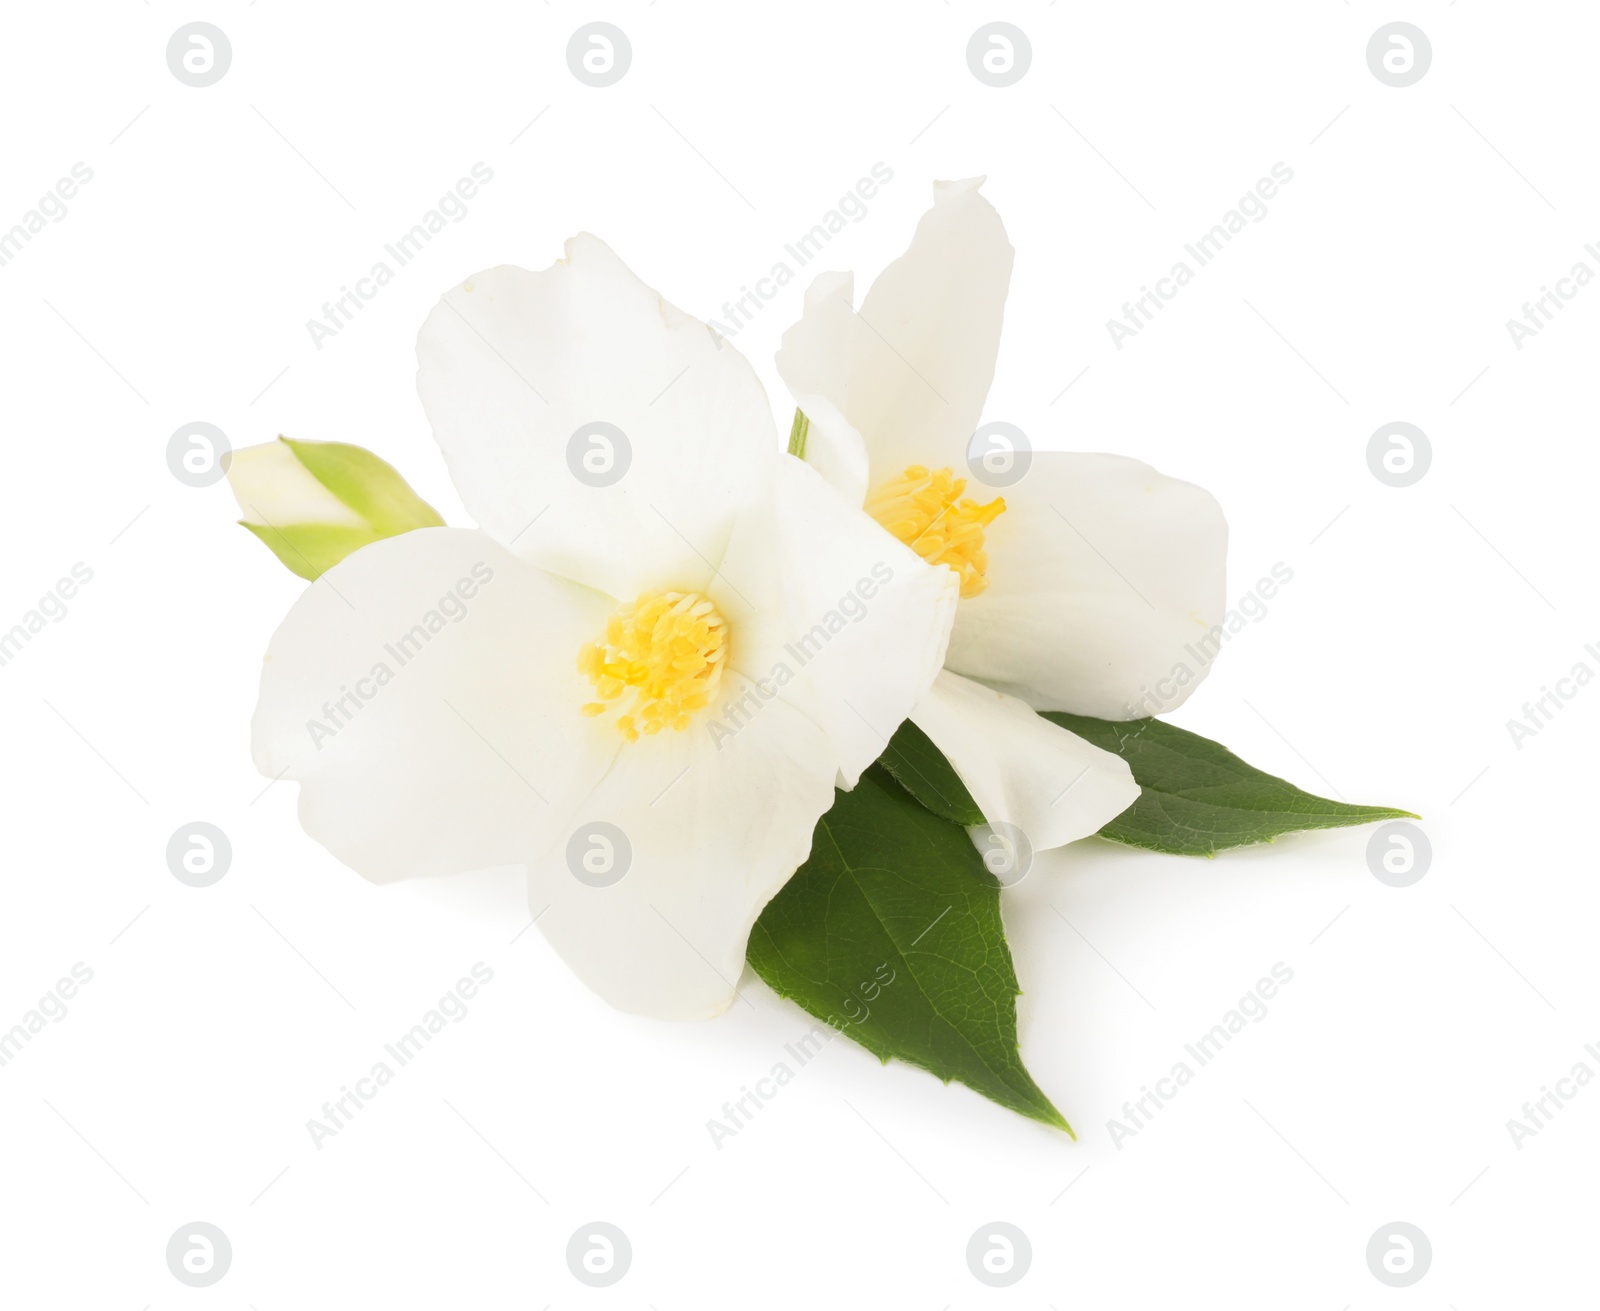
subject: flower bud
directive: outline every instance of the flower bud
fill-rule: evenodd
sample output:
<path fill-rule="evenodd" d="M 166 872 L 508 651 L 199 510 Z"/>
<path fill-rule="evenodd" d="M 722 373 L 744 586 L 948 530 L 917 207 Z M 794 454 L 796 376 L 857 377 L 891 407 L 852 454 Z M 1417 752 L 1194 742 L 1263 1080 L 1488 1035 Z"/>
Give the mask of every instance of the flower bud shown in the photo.
<path fill-rule="evenodd" d="M 362 447 L 341 443 L 296 441 L 281 437 L 276 441 L 232 452 L 227 463 L 227 478 L 244 517 L 239 522 L 265 543 L 292 572 L 310 581 L 361 547 L 416 528 L 443 525 L 441 517 L 415 493 L 393 467 Z"/>

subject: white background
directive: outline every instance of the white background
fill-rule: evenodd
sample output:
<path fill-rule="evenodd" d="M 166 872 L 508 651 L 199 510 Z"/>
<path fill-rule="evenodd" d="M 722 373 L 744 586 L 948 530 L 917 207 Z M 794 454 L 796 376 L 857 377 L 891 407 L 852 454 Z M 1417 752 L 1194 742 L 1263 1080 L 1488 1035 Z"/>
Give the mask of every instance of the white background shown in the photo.
<path fill-rule="evenodd" d="M 0 1029 L 11 1025 L 80 960 L 94 979 L 0 1074 L 0 1304 L 21 1307 L 813 1307 L 1495 1307 L 1591 1304 L 1600 1086 L 1589 1085 L 1518 1151 L 1505 1124 L 1598 1042 L 1592 686 L 1518 751 L 1505 724 L 1596 642 L 1593 383 L 1600 289 L 1584 289 L 1519 352 L 1504 326 L 1600 239 L 1592 6 L 1453 4 L 951 4 L 358 6 L 153 3 L 9 7 L 0 52 L 3 229 L 82 160 L 94 178 L 0 273 L 5 473 L 0 628 L 17 621 L 78 561 L 94 579 L 0 674 L 6 838 L 0 925 Z M 414 332 L 442 290 L 486 265 L 547 266 L 571 233 L 593 229 L 676 305 L 715 317 L 880 160 L 895 180 L 737 339 L 789 417 L 770 358 L 812 272 L 853 267 L 860 290 L 907 242 L 934 180 L 983 173 L 1019 254 L 989 417 L 1017 423 L 1042 446 L 1130 453 L 1214 490 L 1231 520 L 1230 593 L 1241 596 L 1278 561 L 1295 575 L 1176 719 L 1314 791 L 1419 810 L 1434 850 L 1428 875 L 1398 891 L 1368 872 L 1366 829 L 1305 836 L 1203 862 L 1086 843 L 1042 861 L 1007 901 L 1026 1061 L 1079 1131 L 1078 1142 L 837 1041 L 718 1151 L 705 1125 L 810 1025 L 747 974 L 743 1004 L 715 1023 L 677 1027 L 616 1015 L 578 986 L 528 924 L 515 872 L 378 889 L 341 867 L 297 828 L 294 789 L 254 775 L 246 739 L 262 648 L 301 584 L 239 527 L 226 486 L 184 487 L 164 463 L 173 430 L 203 419 L 243 447 L 282 434 L 372 446 L 456 524 L 465 522 L 414 395 Z M 320 1151 L 305 1125 L 479 960 L 495 973 L 470 1010 Z M 1119 1151 L 1105 1125 L 1280 960 L 1295 973 L 1269 1010 Z M 1119 352 L 1104 326 L 1280 160 L 1295 176 L 1254 223 Z M 494 181 L 334 339 L 315 349 L 305 325 L 479 160 Z M 597 1218 L 628 1232 L 634 1265 L 610 1290 L 580 1286 L 565 1266 L 568 1235 Z M 993 1219 L 1021 1226 L 1035 1253 L 1024 1281 L 996 1292 L 968 1274 L 967 1238 Z M 628 32 L 633 67 L 610 89 L 581 86 L 564 62 L 568 35 L 597 18 Z M 231 836 L 233 866 L 213 888 L 185 888 L 166 869 L 168 835 L 200 818 Z M 167 1238 L 194 1219 L 219 1225 L 235 1253 L 222 1283 L 195 1291 L 167 1272 Z M 1428 1233 L 1433 1268 L 1410 1290 L 1385 1288 L 1366 1268 L 1368 1236 L 1397 1219 Z M 980 85 L 964 60 L 969 35 L 998 18 L 1029 33 L 1033 66 L 1008 89 Z M 234 61 L 217 85 L 194 90 L 167 70 L 168 36 L 194 18 L 226 30 Z M 1395 90 L 1368 71 L 1367 38 L 1395 18 L 1427 31 L 1434 62 L 1420 83 Z M 1366 467 L 1368 436 L 1397 419 L 1429 434 L 1434 463 L 1414 487 L 1385 487 Z"/>

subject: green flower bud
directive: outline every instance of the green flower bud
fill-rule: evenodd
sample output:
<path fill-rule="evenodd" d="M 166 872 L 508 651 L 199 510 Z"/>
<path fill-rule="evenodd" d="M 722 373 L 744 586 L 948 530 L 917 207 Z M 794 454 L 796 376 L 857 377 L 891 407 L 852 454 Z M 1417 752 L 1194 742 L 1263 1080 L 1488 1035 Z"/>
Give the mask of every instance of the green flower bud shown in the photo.
<path fill-rule="evenodd" d="M 393 467 L 362 447 L 343 443 L 296 441 L 281 437 L 276 441 L 232 452 L 226 474 L 244 517 L 239 522 L 265 543 L 292 572 L 311 581 L 351 553 L 372 542 L 418 528 L 444 525 L 441 517 L 415 493 Z"/>

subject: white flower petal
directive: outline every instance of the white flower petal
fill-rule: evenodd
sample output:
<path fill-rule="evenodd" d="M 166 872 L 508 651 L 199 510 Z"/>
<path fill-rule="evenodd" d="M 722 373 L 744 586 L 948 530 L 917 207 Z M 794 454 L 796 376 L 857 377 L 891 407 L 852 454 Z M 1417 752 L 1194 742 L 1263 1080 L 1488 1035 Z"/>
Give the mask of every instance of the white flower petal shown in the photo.
<path fill-rule="evenodd" d="M 1036 707 L 1122 720 L 1176 708 L 1208 671 L 1218 640 L 1211 633 L 1225 612 L 1226 523 L 1215 499 L 1200 487 L 1164 476 L 1146 464 L 1117 455 L 1034 452 L 1029 473 L 1003 492 L 1008 508 L 987 528 L 987 590 L 961 603 L 947 656 L 948 668 L 1017 696 Z"/>
<path fill-rule="evenodd" d="M 574 874 L 566 835 L 530 867 L 530 907 L 546 937 L 585 983 L 618 1009 L 660 1018 L 689 1019 L 714 1017 L 733 1001 L 751 927 L 764 906 L 807 857 L 816 821 L 833 803 L 833 750 L 817 724 L 783 701 L 755 696 L 761 706 L 733 737 L 713 736 L 704 715 L 682 732 L 666 732 L 628 744 L 598 786 L 579 804 L 569 827 L 579 853 L 594 847 L 585 827 L 598 821 L 621 829 L 629 853 L 624 863 L 614 837 L 597 849 L 603 878 L 622 874 L 608 886 L 590 886 Z M 746 690 L 738 674 L 724 683 L 735 698 Z"/>
<path fill-rule="evenodd" d="M 850 507 L 808 465 L 786 456 L 781 460 L 769 510 L 748 516 L 737 528 L 710 592 L 730 621 L 731 667 L 770 688 L 824 728 L 833 746 L 843 787 L 853 787 L 861 771 L 877 757 L 939 671 L 958 597 L 959 581 L 947 567 L 931 567 L 862 512 Z M 718 708 L 725 723 L 738 723 L 739 711 Z"/>
<path fill-rule="evenodd" d="M 908 251 L 879 274 L 857 315 L 847 314 L 848 284 L 820 280 L 807 300 L 804 320 L 786 335 L 777 366 L 796 396 L 828 401 L 823 431 L 830 450 L 850 448 L 848 428 L 863 437 L 870 459 L 869 483 L 875 486 L 913 464 L 962 468 L 993 377 L 1014 253 L 996 211 L 979 193 L 982 177 L 934 184 L 935 206 L 922 217 Z"/>
<path fill-rule="evenodd" d="M 1021 830 L 1034 851 L 1056 847 L 1091 835 L 1137 800 L 1140 790 L 1126 761 L 1041 718 L 1026 703 L 945 671 L 918 705 L 912 719 L 948 759 L 991 824 L 1006 823 Z"/>
<path fill-rule="evenodd" d="M 737 510 L 758 491 L 779 443 L 770 407 L 757 377 L 736 349 L 646 287 L 600 240 L 584 233 L 566 244 L 566 258 L 538 274 L 506 265 L 480 273 L 446 294 L 418 334 L 418 390 L 463 502 L 484 530 L 543 568 L 625 599 L 666 577 L 691 586 L 721 557 Z M 616 442 L 581 440 L 576 454 L 590 453 L 595 470 L 584 482 L 568 461 L 575 432 L 596 422 L 614 425 L 627 437 L 628 457 Z M 591 485 L 626 467 L 611 485 Z"/>
<path fill-rule="evenodd" d="M 854 507 L 862 504 L 869 486 L 868 449 L 861 435 L 845 416 L 855 336 L 860 326 L 854 320 L 852 274 L 835 272 L 820 274 L 806 290 L 803 317 L 785 333 L 776 360 L 778 371 L 810 425 L 804 457 Z"/>
<path fill-rule="evenodd" d="M 262 774 L 301 783 L 299 810 L 304 829 L 356 872 L 376 881 L 524 863 L 551 840 L 577 798 L 594 785 L 622 743 L 614 729 L 579 715 L 591 689 L 575 668 L 578 649 L 601 631 L 614 601 L 533 568 L 481 532 L 432 527 L 385 539 L 356 551 L 311 585 L 290 611 L 268 646 L 252 730 L 255 761 Z"/>

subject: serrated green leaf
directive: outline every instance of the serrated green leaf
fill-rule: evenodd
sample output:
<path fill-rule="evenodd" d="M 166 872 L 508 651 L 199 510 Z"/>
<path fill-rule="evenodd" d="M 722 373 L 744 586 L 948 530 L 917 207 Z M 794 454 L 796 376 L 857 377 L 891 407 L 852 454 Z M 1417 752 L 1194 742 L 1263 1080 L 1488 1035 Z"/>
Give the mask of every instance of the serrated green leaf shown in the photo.
<path fill-rule="evenodd" d="M 919 727 L 908 719 L 900 725 L 878 762 L 925 807 L 945 819 L 964 826 L 982 825 L 988 821 L 948 760 Z"/>
<path fill-rule="evenodd" d="M 817 823 L 811 856 L 761 914 L 750 937 L 747 960 L 767 984 L 885 1060 L 893 1057 L 924 1068 L 947 1082 L 955 1079 L 1022 1115 L 1072 1131 L 1023 1066 L 1018 1050 L 1015 1002 L 1019 990 L 1001 919 L 1000 888 L 961 827 L 930 813 L 875 766 Z"/>
<path fill-rule="evenodd" d="M 1126 759 L 1142 791 L 1138 801 L 1099 830 L 1102 836 L 1130 845 L 1166 853 L 1209 856 L 1220 850 L 1263 842 L 1291 832 L 1352 826 L 1383 820 L 1419 817 L 1402 809 L 1354 805 L 1319 797 L 1250 765 L 1214 741 L 1153 718 L 1114 722 L 1057 712 L 1042 712 L 1045 718 Z"/>

